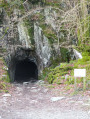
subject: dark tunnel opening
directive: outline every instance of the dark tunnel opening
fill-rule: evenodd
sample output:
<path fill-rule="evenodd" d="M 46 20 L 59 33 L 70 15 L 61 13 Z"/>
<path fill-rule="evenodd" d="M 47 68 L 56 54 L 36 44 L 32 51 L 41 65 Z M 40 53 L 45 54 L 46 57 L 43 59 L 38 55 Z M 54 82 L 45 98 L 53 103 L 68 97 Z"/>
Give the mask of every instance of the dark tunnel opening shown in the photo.
<path fill-rule="evenodd" d="M 26 60 L 18 61 L 16 65 L 15 72 L 14 82 L 15 81 L 20 83 L 25 82 L 32 81 L 33 82 L 38 80 L 38 71 L 37 66 L 34 62 L 27 59 Z"/>

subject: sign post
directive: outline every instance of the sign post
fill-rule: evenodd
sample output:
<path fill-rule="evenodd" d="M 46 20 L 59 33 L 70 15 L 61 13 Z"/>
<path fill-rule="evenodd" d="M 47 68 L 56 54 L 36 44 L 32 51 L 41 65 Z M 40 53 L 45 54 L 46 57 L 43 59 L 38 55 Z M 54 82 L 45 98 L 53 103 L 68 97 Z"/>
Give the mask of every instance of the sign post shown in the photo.
<path fill-rule="evenodd" d="M 83 81 L 83 90 L 86 90 L 86 78 L 84 76 Z"/>
<path fill-rule="evenodd" d="M 74 79 L 75 91 L 77 88 L 77 83 L 76 78 L 79 77 L 83 77 L 83 90 L 87 89 L 86 88 L 86 77 L 85 79 L 86 75 L 86 69 L 74 69 L 74 73 L 75 81 Z"/>

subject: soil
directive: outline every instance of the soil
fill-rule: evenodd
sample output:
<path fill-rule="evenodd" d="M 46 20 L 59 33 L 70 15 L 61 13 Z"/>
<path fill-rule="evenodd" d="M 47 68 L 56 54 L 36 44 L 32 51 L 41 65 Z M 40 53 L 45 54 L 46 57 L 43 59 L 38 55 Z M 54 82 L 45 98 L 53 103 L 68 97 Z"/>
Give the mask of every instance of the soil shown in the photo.
<path fill-rule="evenodd" d="M 23 84 L 15 83 L 11 84 L 14 86 L 9 90 L 9 93 L 1 93 L 0 96 L 0 119 L 90 119 L 90 96 L 88 95 L 76 95 L 72 96 L 68 95 L 63 95 L 60 93 L 61 91 L 59 86 L 59 90 L 56 86 L 56 88 L 50 88 L 50 85 L 42 81 L 39 81 L 34 83 L 28 82 L 24 82 Z M 90 93 L 89 91 L 88 93 Z"/>
<path fill-rule="evenodd" d="M 82 91 L 76 95 L 70 95 L 74 93 L 73 86 L 73 85 L 70 86 L 70 90 L 69 88 L 65 88 L 68 86 L 62 84 L 60 85 L 55 85 L 57 84 L 50 85 L 47 83 L 43 81 L 38 81 L 34 83 L 28 82 L 23 82 L 23 84 L 17 83 L 10 84 L 10 87 L 6 89 L 8 89 L 9 93 L 5 93 L 5 92 L 0 93 L 0 119 L 90 119 L 90 92 L 89 90 L 84 92 Z M 5 72 L 5 70 L 3 70 L 4 65 L 2 60 L 0 60 L 0 78 L 2 78 L 2 76 Z M 2 82 L 3 81 L 0 81 L 0 85 Z"/>

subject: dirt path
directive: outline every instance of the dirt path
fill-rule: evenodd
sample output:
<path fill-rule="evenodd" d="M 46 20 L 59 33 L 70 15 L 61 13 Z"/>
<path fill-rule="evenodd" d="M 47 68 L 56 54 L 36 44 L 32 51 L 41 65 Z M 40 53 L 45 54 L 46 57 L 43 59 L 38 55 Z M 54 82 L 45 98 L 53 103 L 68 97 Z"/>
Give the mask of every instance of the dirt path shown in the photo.
<path fill-rule="evenodd" d="M 23 85 L 21 84 L 14 84 L 14 89 L 13 87 L 9 94 L 0 94 L 0 119 L 90 119 L 90 99 L 88 96 L 87 98 L 82 96 L 64 97 L 55 94 L 54 92 L 55 91 L 47 88 L 43 82 L 38 81 L 40 82 L 34 83 L 24 83 Z M 41 85 L 42 84 L 44 85 Z"/>

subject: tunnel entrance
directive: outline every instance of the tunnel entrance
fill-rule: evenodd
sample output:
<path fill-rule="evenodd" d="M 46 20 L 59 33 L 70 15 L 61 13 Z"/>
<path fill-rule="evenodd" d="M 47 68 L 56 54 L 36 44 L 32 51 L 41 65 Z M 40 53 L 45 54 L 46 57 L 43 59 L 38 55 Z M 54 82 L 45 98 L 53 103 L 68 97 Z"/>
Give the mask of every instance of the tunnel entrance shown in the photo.
<path fill-rule="evenodd" d="M 16 63 L 15 74 L 14 81 L 21 83 L 24 82 L 32 81 L 33 82 L 38 80 L 38 71 L 37 66 L 34 62 L 27 59 L 21 61 L 19 61 Z"/>

